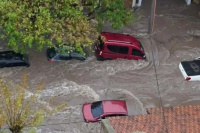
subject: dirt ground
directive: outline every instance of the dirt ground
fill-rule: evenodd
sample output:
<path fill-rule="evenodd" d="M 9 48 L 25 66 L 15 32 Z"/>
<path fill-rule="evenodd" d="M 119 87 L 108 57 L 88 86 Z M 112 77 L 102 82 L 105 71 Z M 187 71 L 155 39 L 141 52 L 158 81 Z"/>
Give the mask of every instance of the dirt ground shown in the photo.
<path fill-rule="evenodd" d="M 5 68 L 0 70 L 1 77 L 6 77 L 15 81 L 19 81 L 19 77 L 24 73 L 28 73 L 30 78 L 30 84 L 34 87 L 38 81 L 43 81 L 46 83 L 46 87 L 40 97 L 41 102 L 47 101 L 51 96 L 55 96 L 55 102 L 49 106 L 51 107 L 64 102 L 67 103 L 67 107 L 62 111 L 47 119 L 44 124 L 37 129 L 37 133 L 100 133 L 100 123 L 85 123 L 82 116 L 82 104 L 86 102 L 91 102 L 99 100 L 118 99 L 132 99 L 144 108 L 161 107 L 166 107 L 178 105 L 200 104 L 200 89 L 199 82 L 189 82 L 185 81 L 178 67 L 180 62 L 186 60 L 191 60 L 200 55 L 200 25 L 199 6 L 194 4 L 187 6 L 184 0 L 161 0 L 157 1 L 157 5 L 154 31 L 152 35 L 152 44 L 148 33 L 149 25 L 149 17 L 151 2 L 150 0 L 143 0 L 141 8 L 137 9 L 137 12 L 142 14 L 141 20 L 135 23 L 129 25 L 119 30 L 111 30 L 109 26 L 104 26 L 104 31 L 109 31 L 121 33 L 127 33 L 136 36 L 143 44 L 148 61 L 142 60 L 126 60 L 120 59 L 100 62 L 93 56 L 89 57 L 86 61 L 82 62 L 74 60 L 63 62 L 59 62 L 49 63 L 46 58 L 45 51 L 40 52 L 32 51 L 30 53 L 31 66 L 28 68 Z"/>

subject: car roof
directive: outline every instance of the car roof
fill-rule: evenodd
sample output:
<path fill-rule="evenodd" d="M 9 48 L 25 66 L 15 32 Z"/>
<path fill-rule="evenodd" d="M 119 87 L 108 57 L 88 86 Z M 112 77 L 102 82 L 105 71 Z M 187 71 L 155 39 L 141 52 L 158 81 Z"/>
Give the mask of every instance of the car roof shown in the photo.
<path fill-rule="evenodd" d="M 200 60 L 195 60 L 191 61 L 182 61 L 181 63 L 185 71 L 188 76 L 193 76 L 200 75 Z"/>
<path fill-rule="evenodd" d="M 126 43 L 126 44 L 135 45 L 139 47 L 140 46 L 138 40 L 134 37 L 130 35 L 120 34 L 116 33 L 102 32 L 101 35 L 105 37 L 106 41 L 111 42 Z"/>
<path fill-rule="evenodd" d="M 0 54 L 1 55 L 12 54 L 16 54 L 12 51 L 1 51 Z"/>
<path fill-rule="evenodd" d="M 23 56 L 23 55 L 19 53 L 15 53 L 14 51 L 1 51 L 0 54 L 0 58 L 11 58 L 15 57 L 22 58 Z"/>
<path fill-rule="evenodd" d="M 120 113 L 124 113 L 122 114 L 127 113 L 127 111 L 126 102 L 121 100 L 112 100 L 110 101 L 102 101 L 104 112 L 105 113 L 118 113 L 116 114 Z"/>

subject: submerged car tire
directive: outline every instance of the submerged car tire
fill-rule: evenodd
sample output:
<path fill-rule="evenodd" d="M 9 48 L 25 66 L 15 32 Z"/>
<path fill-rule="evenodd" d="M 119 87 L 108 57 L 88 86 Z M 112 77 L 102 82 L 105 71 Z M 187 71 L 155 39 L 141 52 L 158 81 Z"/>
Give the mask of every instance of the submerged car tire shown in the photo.
<path fill-rule="evenodd" d="M 102 56 L 98 56 L 97 59 L 99 61 L 103 61 L 104 60 Z"/>
<path fill-rule="evenodd" d="M 4 66 L 2 65 L 0 65 L 0 68 L 4 68 Z"/>
<path fill-rule="evenodd" d="M 82 58 L 79 60 L 84 61 L 86 60 L 86 58 Z"/>
<path fill-rule="evenodd" d="M 30 67 L 30 64 L 27 64 L 26 67 Z"/>

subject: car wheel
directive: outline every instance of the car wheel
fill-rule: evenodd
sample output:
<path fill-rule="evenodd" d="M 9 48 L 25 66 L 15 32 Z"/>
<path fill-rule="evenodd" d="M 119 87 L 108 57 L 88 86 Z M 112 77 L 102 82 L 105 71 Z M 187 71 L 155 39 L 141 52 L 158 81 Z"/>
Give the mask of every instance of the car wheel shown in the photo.
<path fill-rule="evenodd" d="M 79 60 L 84 61 L 86 60 L 86 58 L 82 58 Z"/>
<path fill-rule="evenodd" d="M 97 59 L 99 61 L 103 61 L 104 60 L 102 56 L 98 56 Z"/>
<path fill-rule="evenodd" d="M 4 68 L 4 66 L 2 65 L 0 65 L 0 68 Z"/>
<path fill-rule="evenodd" d="M 30 64 L 27 64 L 26 67 L 30 67 Z"/>

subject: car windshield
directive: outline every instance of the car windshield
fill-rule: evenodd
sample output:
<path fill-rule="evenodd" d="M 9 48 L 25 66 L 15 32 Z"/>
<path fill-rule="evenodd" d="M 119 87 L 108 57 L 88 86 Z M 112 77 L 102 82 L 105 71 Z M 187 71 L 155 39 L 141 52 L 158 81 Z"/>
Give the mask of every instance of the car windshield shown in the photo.
<path fill-rule="evenodd" d="M 48 56 L 49 58 L 53 58 L 56 54 L 56 52 L 54 48 L 49 48 L 48 51 Z"/>
<path fill-rule="evenodd" d="M 91 111 L 94 118 L 95 118 L 103 114 L 104 112 L 103 113 L 103 108 L 102 101 L 100 101 L 92 103 L 91 107 Z"/>

